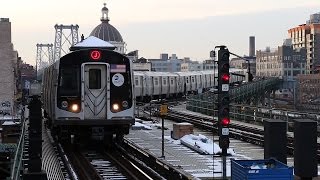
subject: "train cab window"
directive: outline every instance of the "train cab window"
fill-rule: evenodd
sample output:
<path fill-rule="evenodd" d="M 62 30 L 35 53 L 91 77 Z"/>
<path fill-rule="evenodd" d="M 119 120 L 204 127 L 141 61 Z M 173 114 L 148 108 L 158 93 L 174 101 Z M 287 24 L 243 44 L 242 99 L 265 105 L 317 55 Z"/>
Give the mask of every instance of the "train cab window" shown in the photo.
<path fill-rule="evenodd" d="M 194 77 L 192 77 L 192 83 L 196 82 L 195 81 Z"/>
<path fill-rule="evenodd" d="M 60 95 L 65 96 L 67 96 L 79 94 L 80 90 L 80 69 L 77 67 L 64 67 L 60 70 L 59 89 Z"/>
<path fill-rule="evenodd" d="M 101 89 L 101 70 L 99 69 L 90 69 L 89 72 L 89 89 Z"/>
<path fill-rule="evenodd" d="M 166 85 L 166 79 L 163 79 L 163 84 Z"/>
<path fill-rule="evenodd" d="M 137 77 L 135 80 L 135 85 L 138 86 L 139 85 L 139 81 Z"/>
<path fill-rule="evenodd" d="M 174 82 L 172 78 L 171 80 L 171 84 L 175 83 Z"/>

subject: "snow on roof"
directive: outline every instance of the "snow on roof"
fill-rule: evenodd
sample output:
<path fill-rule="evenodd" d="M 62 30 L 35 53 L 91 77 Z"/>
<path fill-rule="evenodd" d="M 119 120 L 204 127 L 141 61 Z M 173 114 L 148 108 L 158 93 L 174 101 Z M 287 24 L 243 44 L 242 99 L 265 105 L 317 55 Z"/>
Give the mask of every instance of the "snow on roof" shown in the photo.
<path fill-rule="evenodd" d="M 101 48 L 112 49 L 112 50 L 116 48 L 115 46 L 108 42 L 102 40 L 98 38 L 93 36 L 89 36 L 89 37 L 71 47 L 70 50 L 76 50 L 82 48 Z"/>

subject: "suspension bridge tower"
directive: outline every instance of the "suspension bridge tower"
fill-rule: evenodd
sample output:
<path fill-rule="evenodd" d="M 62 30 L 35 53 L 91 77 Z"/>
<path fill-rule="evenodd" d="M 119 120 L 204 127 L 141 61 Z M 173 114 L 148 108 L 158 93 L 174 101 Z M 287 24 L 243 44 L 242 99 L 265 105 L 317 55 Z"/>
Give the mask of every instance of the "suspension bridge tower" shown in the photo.
<path fill-rule="evenodd" d="M 57 24 L 53 27 L 55 27 L 55 34 L 54 51 L 54 55 L 53 62 L 54 62 L 60 59 L 60 57 L 68 53 L 69 52 L 69 48 L 77 43 L 78 43 L 78 32 L 79 26 L 77 25 L 57 25 Z"/>
<path fill-rule="evenodd" d="M 37 47 L 36 62 L 36 66 L 37 80 L 39 80 L 41 79 L 44 68 L 53 63 L 53 44 L 37 44 L 36 47 Z"/>

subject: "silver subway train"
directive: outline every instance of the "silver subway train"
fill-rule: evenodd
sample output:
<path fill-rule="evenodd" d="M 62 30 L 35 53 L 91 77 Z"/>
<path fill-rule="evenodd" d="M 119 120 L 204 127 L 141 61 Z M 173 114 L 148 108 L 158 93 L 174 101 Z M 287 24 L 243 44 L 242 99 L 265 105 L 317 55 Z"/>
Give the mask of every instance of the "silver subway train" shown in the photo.
<path fill-rule="evenodd" d="M 126 57 L 114 51 L 103 49 L 81 49 L 70 53 L 60 58 L 60 60 L 51 65 L 44 70 L 43 81 L 43 97 L 44 112 L 48 119 L 48 124 L 54 134 L 61 138 L 69 139 L 69 137 L 82 138 L 92 136 L 109 137 L 115 134 L 119 137 L 129 133 L 129 129 L 135 121 L 134 114 L 135 100 L 133 86 L 133 77 L 131 61 Z"/>
<path fill-rule="evenodd" d="M 158 72 L 138 71 L 134 71 L 134 76 L 135 96 L 138 101 L 149 101 L 152 99 L 165 98 L 176 97 L 184 95 L 191 93 L 195 93 L 202 92 L 211 88 L 217 85 L 217 71 L 209 70 L 207 71 L 202 71 L 180 72 L 176 72 L 172 73 L 168 72 Z M 231 76 L 230 83 L 234 83 L 241 82 L 245 80 L 245 71 L 241 69 L 235 69 L 231 68 L 230 71 Z"/>

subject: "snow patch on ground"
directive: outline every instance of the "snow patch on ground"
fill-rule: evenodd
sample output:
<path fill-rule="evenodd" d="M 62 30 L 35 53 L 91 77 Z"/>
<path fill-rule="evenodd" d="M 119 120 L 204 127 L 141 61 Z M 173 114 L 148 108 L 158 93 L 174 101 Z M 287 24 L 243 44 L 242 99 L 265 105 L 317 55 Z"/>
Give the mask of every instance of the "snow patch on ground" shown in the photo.
<path fill-rule="evenodd" d="M 198 136 L 196 135 L 190 134 L 184 136 L 180 139 L 181 143 L 182 144 L 202 154 L 207 154 L 211 155 L 216 154 L 221 154 L 222 151 L 218 144 L 212 142 L 212 140 L 203 135 L 199 134 Z M 236 155 L 236 154 L 232 148 L 228 148 L 226 152 L 230 155 Z"/>

